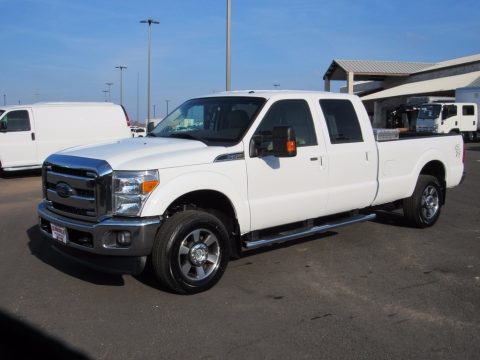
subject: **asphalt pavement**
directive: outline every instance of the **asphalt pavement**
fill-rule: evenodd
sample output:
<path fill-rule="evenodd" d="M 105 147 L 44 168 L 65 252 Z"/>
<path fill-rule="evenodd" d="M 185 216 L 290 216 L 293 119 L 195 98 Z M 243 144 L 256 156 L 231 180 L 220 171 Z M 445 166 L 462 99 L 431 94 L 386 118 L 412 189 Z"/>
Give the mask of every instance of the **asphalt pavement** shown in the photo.
<path fill-rule="evenodd" d="M 467 144 L 466 161 L 467 177 L 461 186 L 448 191 L 446 205 L 438 222 L 434 227 L 424 230 L 409 228 L 396 216 L 381 216 L 378 220 L 350 226 L 290 244 L 257 251 L 231 262 L 222 280 L 208 292 L 190 296 L 174 295 L 158 287 L 150 271 L 137 277 L 105 275 L 70 262 L 47 245 L 37 227 L 36 206 L 41 199 L 41 181 L 38 171 L 0 177 L 0 339 L 0 358 L 6 359 L 29 349 L 40 355 L 50 352 L 51 358 L 73 357 L 95 359 L 280 359 L 479 359 L 480 350 L 480 144 Z"/>

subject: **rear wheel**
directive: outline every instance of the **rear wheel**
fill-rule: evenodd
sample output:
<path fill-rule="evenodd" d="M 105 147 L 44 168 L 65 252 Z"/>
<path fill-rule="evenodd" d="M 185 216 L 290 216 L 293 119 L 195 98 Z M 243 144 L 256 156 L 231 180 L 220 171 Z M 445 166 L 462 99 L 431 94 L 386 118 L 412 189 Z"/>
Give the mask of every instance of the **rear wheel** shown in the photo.
<path fill-rule="evenodd" d="M 195 293 L 207 290 L 219 281 L 227 266 L 229 257 L 228 233 L 222 222 L 215 216 L 204 211 L 188 210 L 175 214 L 167 220 L 158 233 L 152 251 L 152 263 L 155 274 L 161 283 L 177 293 Z"/>
<path fill-rule="evenodd" d="M 431 226 L 439 219 L 442 203 L 442 189 L 438 180 L 436 177 L 428 175 L 420 175 L 413 193 L 410 198 L 404 199 L 403 204 L 404 216 L 411 225 L 422 228 Z"/>
<path fill-rule="evenodd" d="M 468 132 L 468 141 L 471 142 L 475 141 L 475 139 L 476 137 L 474 132 Z"/>

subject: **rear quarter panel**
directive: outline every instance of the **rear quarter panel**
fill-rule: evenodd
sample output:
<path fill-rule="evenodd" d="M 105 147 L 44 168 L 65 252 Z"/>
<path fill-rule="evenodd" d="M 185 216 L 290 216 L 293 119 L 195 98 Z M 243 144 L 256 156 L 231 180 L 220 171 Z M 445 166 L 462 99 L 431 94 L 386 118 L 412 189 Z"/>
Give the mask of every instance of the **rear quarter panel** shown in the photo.
<path fill-rule="evenodd" d="M 377 195 L 374 201 L 373 205 L 378 205 L 409 197 L 412 195 L 419 176 L 423 168 L 431 161 L 440 161 L 444 167 L 445 173 L 445 179 L 447 188 L 456 186 L 460 183 L 463 173 L 463 141 L 461 136 L 456 135 L 440 136 L 403 139 L 395 141 L 381 142 L 378 143 L 378 156 L 379 160 L 378 177 L 379 186 Z"/>

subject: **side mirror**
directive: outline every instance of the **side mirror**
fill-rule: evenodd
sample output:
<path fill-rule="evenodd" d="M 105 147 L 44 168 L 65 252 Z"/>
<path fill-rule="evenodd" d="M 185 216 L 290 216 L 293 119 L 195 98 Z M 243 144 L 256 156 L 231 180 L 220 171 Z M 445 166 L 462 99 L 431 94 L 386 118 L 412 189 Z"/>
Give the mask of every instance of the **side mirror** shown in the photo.
<path fill-rule="evenodd" d="M 286 126 L 273 127 L 273 155 L 276 157 L 293 157 L 297 155 L 297 149 L 295 133 L 294 127 Z"/>
<path fill-rule="evenodd" d="M 2 132 L 6 132 L 7 130 L 7 125 L 6 121 L 0 121 L 0 131 Z"/>

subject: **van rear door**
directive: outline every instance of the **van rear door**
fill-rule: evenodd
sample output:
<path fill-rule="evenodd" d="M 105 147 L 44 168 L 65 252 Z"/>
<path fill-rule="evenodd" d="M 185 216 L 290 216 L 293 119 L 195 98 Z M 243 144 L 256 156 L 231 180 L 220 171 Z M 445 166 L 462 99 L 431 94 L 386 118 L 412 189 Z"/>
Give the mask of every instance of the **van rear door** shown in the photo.
<path fill-rule="evenodd" d="M 2 169 L 9 170 L 13 170 L 17 167 L 25 167 L 37 165 L 36 146 L 34 127 L 34 123 L 32 120 L 32 114 L 31 109 L 15 109 L 5 112 L 0 119 L 0 158 Z"/>

